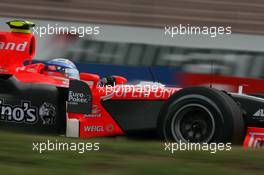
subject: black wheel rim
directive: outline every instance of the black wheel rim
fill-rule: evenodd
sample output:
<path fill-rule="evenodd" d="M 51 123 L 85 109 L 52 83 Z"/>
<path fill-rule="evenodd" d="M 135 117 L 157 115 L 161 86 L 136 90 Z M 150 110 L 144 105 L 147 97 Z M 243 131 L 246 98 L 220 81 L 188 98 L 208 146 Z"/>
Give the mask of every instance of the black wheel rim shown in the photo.
<path fill-rule="evenodd" d="M 172 134 L 175 140 L 181 140 L 185 142 L 200 143 L 206 143 L 210 142 L 214 134 L 215 130 L 215 122 L 212 113 L 205 107 L 201 105 L 197 104 L 187 104 L 189 105 L 185 105 L 178 110 L 177 111 L 174 116 L 172 122 Z"/>

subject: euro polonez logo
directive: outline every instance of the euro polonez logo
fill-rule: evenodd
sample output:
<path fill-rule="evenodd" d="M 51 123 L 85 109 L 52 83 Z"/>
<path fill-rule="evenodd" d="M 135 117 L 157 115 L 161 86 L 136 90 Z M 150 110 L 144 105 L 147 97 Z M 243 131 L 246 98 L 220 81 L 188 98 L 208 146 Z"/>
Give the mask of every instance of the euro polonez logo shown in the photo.
<path fill-rule="evenodd" d="M 4 99 L 0 99 L 0 120 L 9 122 L 24 123 L 31 124 L 35 124 L 38 120 L 40 118 L 42 119 L 42 123 L 43 125 L 47 125 L 54 124 L 55 122 L 56 113 L 56 109 L 52 104 L 44 102 L 40 107 L 39 109 L 36 107 L 32 106 L 30 101 L 22 101 L 20 105 L 15 105 L 5 104 Z"/>

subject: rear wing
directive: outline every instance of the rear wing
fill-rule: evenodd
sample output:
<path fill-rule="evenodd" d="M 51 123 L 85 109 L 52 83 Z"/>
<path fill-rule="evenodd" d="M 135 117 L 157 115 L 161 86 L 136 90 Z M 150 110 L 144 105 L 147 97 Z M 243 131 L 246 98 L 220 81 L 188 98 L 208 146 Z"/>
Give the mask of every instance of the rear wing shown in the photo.
<path fill-rule="evenodd" d="M 2 69 L 11 70 L 21 66 L 23 66 L 24 62 L 27 61 L 31 62 L 35 54 L 35 44 L 36 46 L 35 36 L 30 32 L 30 28 L 34 26 L 33 23 L 31 23 L 24 21 L 11 21 L 7 23 L 10 27 L 11 28 L 11 32 L 0 32 L 0 68 Z"/>

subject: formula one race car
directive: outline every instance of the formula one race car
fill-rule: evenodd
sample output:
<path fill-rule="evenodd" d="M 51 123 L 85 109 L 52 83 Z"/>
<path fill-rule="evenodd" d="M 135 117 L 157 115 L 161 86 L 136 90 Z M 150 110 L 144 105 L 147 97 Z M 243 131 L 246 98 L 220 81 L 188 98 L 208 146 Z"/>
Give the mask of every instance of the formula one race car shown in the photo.
<path fill-rule="evenodd" d="M 241 144 L 245 139 L 245 146 L 259 146 L 263 144 L 264 126 L 264 95 L 260 94 L 249 95 L 243 94 L 241 86 L 238 93 L 229 93 L 208 87 L 173 88 L 153 83 L 143 83 L 134 85 L 128 84 L 126 78 L 119 76 L 113 76 L 100 79 L 98 75 L 86 73 L 79 73 L 75 66 L 71 61 L 63 59 L 53 59 L 46 64 L 40 63 L 31 64 L 35 51 L 35 37 L 30 32 L 30 28 L 35 25 L 26 21 L 12 21 L 7 23 L 12 30 L 8 32 L 0 32 L 0 128 L 5 129 L 15 129 L 31 131 L 65 134 L 70 137 L 77 137 L 86 138 L 93 137 L 137 134 L 141 135 L 148 132 L 157 133 L 164 139 L 169 141 L 202 142 L 229 142 Z"/>

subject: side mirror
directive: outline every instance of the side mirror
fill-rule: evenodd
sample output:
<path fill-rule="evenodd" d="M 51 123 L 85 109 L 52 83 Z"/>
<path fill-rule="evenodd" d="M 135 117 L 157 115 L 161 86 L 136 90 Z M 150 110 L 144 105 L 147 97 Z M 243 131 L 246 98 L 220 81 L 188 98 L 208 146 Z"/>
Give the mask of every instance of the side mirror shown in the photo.
<path fill-rule="evenodd" d="M 86 73 L 80 73 L 80 79 L 84 81 L 88 82 L 89 86 L 91 82 L 94 87 L 95 84 L 95 87 L 100 79 L 100 76 L 96 74 Z"/>
<path fill-rule="evenodd" d="M 127 79 L 121 76 L 112 76 L 115 78 L 116 84 L 126 84 L 127 83 Z"/>

